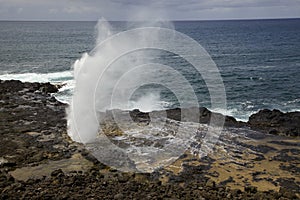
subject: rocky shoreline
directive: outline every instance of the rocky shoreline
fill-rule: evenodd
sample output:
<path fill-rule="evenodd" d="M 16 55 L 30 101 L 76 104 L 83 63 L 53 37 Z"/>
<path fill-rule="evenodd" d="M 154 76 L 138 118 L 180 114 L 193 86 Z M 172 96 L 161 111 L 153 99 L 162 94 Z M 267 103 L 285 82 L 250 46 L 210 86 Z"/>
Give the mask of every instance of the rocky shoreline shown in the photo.
<path fill-rule="evenodd" d="M 232 127 L 238 127 L 256 130 L 262 133 L 254 136 L 248 135 L 244 138 L 234 137 L 235 144 L 244 149 L 238 152 L 233 149 L 227 151 L 233 156 L 220 159 L 219 154 L 213 155 L 198 159 L 186 153 L 178 161 L 181 170 L 175 170 L 170 168 L 162 169 L 150 174 L 123 173 L 104 165 L 95 159 L 91 153 L 85 149 L 83 145 L 72 141 L 67 134 L 67 122 L 65 118 L 65 110 L 67 105 L 56 100 L 51 94 L 58 91 L 57 87 L 48 83 L 23 83 L 19 81 L 0 81 L 0 102 L 1 106 L 0 119 L 0 199 L 142 199 L 282 199 L 299 199 L 300 183 L 300 147 L 299 143 L 300 127 L 300 112 L 284 113 L 277 110 L 262 110 L 250 117 L 248 123 L 238 122 L 233 117 L 225 116 L 225 126 L 230 131 Z M 149 113 L 143 113 L 135 110 L 130 113 L 134 121 L 149 121 Z M 217 115 L 204 108 L 199 108 L 201 116 L 200 123 L 208 123 L 211 115 Z M 180 117 L 181 109 L 172 109 L 167 111 L 167 117 L 174 120 L 183 121 Z M 159 111 L 151 114 L 159 115 Z M 272 167 L 276 167 L 276 171 L 272 171 Z M 243 155 L 246 150 L 247 156 Z"/>
<path fill-rule="evenodd" d="M 208 125 L 212 116 L 217 117 L 224 117 L 224 127 L 248 127 L 254 130 L 257 130 L 268 134 L 297 137 L 300 136 L 300 112 L 292 112 L 284 113 L 276 109 L 272 110 L 266 109 L 260 111 L 250 116 L 248 122 L 244 122 L 238 121 L 233 117 L 229 116 L 224 116 L 222 114 L 216 113 L 210 111 L 204 107 L 198 108 L 190 108 L 190 110 L 199 109 L 200 118 L 195 119 L 195 122 L 200 122 Z M 181 115 L 182 109 L 178 108 L 162 111 L 155 111 L 150 114 L 159 115 L 163 112 L 166 112 L 168 118 L 178 121 L 186 121 L 183 119 L 181 119 Z M 138 110 L 131 111 L 131 116 L 135 119 L 139 120 L 139 118 L 144 119 L 149 119 L 149 113 L 143 113 Z M 189 113 L 188 109 L 184 109 L 185 113 Z"/>

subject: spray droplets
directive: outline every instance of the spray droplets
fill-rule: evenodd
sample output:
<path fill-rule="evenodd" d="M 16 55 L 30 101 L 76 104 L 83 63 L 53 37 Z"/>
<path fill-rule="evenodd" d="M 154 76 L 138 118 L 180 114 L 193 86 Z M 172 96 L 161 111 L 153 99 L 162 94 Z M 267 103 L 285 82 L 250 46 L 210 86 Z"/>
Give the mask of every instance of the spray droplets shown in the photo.
<path fill-rule="evenodd" d="M 197 98 L 191 85 L 180 72 L 169 66 L 158 63 L 152 57 L 160 51 L 172 52 L 189 62 L 204 79 L 209 91 L 212 96 L 211 101 L 212 106 L 226 106 L 226 102 L 224 86 L 216 65 L 206 51 L 195 41 L 187 36 L 172 29 L 160 27 L 160 23 L 153 23 L 149 25 L 113 34 L 110 24 L 102 19 L 97 26 L 98 33 L 97 44 L 92 52 L 83 56 L 74 66 L 74 72 L 76 84 L 68 115 L 69 129 L 69 134 L 73 140 L 84 143 L 99 161 L 123 171 L 131 171 L 148 172 L 155 169 L 151 166 L 137 167 L 134 163 L 138 162 L 136 153 L 121 148 L 114 144 L 102 133 L 101 120 L 105 118 L 105 111 L 111 110 L 116 125 L 121 129 L 118 134 L 126 131 L 123 125 L 130 123 L 133 127 L 136 122 L 132 121 L 129 111 L 116 112 L 112 109 L 130 110 L 136 108 L 144 111 L 161 110 L 166 102 L 161 101 L 160 92 L 148 90 L 141 94 L 136 99 L 132 99 L 137 90 L 143 86 L 153 84 L 160 85 L 170 90 L 176 97 L 181 107 L 199 107 Z M 182 141 L 180 142 L 169 142 L 154 151 L 143 147 L 138 147 L 137 152 L 143 152 L 140 156 L 152 160 L 157 160 L 160 166 L 169 164 L 182 154 L 189 147 L 189 143 L 192 133 L 187 133 L 183 126 L 179 125 L 172 141 Z M 157 120 L 153 118 L 149 121 L 148 126 L 156 127 L 158 136 L 164 128 L 164 121 L 160 122 L 160 126 L 156 126 Z M 221 130 L 207 130 L 214 135 L 206 134 L 210 144 L 216 141 Z M 199 110 L 188 110 L 194 113 L 180 113 L 188 121 L 190 117 L 199 117 Z M 216 119 L 220 121 L 211 123 L 223 126 L 223 119 Z"/>

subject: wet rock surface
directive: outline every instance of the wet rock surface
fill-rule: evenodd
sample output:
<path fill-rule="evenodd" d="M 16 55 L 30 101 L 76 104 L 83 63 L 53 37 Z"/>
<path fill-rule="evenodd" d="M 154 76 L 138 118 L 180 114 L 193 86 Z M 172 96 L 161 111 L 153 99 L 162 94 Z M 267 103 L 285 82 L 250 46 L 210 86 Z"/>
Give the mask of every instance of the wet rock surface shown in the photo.
<path fill-rule="evenodd" d="M 189 121 L 202 123 L 207 124 L 211 123 L 213 121 L 212 118 L 218 119 L 226 127 L 243 127 L 247 126 L 254 130 L 257 130 L 266 133 L 276 135 L 282 135 L 295 137 L 300 136 L 300 112 L 294 112 L 284 113 L 276 109 L 272 110 L 265 109 L 258 112 L 250 116 L 248 123 L 244 122 L 238 121 L 234 118 L 230 116 L 225 116 L 221 114 L 209 111 L 206 107 L 201 107 L 199 108 L 187 108 L 181 109 L 179 108 L 171 109 L 164 111 L 154 111 L 150 113 L 143 113 L 138 110 L 134 110 L 130 112 L 133 121 L 138 122 L 146 122 L 150 120 L 149 114 L 153 116 L 159 116 L 166 115 L 167 118 L 172 119 L 178 121 Z"/>
<path fill-rule="evenodd" d="M 158 116 L 162 116 L 166 115 L 167 118 L 172 119 L 177 121 L 188 122 L 195 122 L 199 123 L 208 124 L 212 122 L 213 121 L 220 121 L 221 125 L 239 127 L 245 126 L 245 123 L 243 122 L 238 121 L 234 118 L 230 116 L 225 116 L 219 113 L 212 112 L 206 108 L 205 107 L 201 107 L 199 108 L 181 108 L 183 109 L 177 108 L 171 109 L 164 111 L 154 111 L 150 113 L 145 113 L 141 112 L 138 110 L 134 110 L 130 112 L 130 115 L 135 122 L 149 122 L 150 120 L 150 115 L 153 117 Z M 212 120 L 212 118 L 214 119 L 216 120 Z"/>
<path fill-rule="evenodd" d="M 214 152 L 200 158 L 187 152 L 178 158 L 172 165 L 149 174 L 123 173 L 106 166 L 95 159 L 81 144 L 73 142 L 67 134 L 67 123 L 65 117 L 65 111 L 66 105 L 57 101 L 50 93 L 57 92 L 57 87 L 50 84 L 32 83 L 22 83 L 18 81 L 0 81 L 0 88 L 0 179 L 0 199 L 299 199 L 300 183 L 299 138 L 295 138 L 251 132 L 245 123 L 241 123 L 230 117 L 225 118 L 226 131 L 217 144 Z M 131 116 L 134 121 L 146 124 L 149 120 L 149 115 L 138 111 L 131 111 Z M 180 115 L 181 110 L 174 109 L 167 111 L 168 118 L 176 120 L 183 120 Z M 114 125 L 105 127 L 107 133 L 116 132 L 109 137 L 116 137 L 122 135 L 118 128 Z M 208 123 L 211 112 L 204 108 L 199 108 L 202 115 L 201 123 Z M 262 125 L 257 125 L 259 121 L 253 117 L 249 124 L 263 130 L 270 130 Z M 282 133 L 286 134 L 290 128 L 284 129 L 285 124 L 275 120 Z M 235 127 L 243 127 L 243 134 L 234 134 Z M 149 114 L 154 116 L 161 115 L 160 111 Z"/>

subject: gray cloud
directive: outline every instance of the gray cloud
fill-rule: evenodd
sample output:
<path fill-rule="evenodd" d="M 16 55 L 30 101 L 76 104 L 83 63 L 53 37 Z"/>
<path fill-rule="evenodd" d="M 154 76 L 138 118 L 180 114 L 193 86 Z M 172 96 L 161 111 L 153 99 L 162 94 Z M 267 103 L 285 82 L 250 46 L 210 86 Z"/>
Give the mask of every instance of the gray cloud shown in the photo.
<path fill-rule="evenodd" d="M 143 20 L 151 18 L 163 18 L 176 20 L 193 19 L 211 19 L 254 18 L 270 18 L 293 17 L 300 17 L 300 0 L 188 0 L 184 1 L 180 0 L 149 0 L 145 1 L 139 0 L 50 0 L 0 0 L 0 19 L 5 20 L 96 20 L 101 17 L 111 20 L 139 19 Z"/>

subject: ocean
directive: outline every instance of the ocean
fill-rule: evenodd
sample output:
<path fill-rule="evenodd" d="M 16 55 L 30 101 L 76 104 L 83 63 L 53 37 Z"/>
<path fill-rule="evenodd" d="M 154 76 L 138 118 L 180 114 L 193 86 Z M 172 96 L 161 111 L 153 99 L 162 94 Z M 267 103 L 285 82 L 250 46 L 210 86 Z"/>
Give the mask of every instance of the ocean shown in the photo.
<path fill-rule="evenodd" d="M 300 19 L 275 19 L 273 20 L 243 20 L 221 21 L 178 21 L 171 23 L 175 30 L 185 34 L 195 40 L 204 47 L 216 64 L 220 72 L 225 87 L 227 104 L 227 110 L 216 110 L 222 113 L 233 116 L 241 121 L 247 121 L 249 116 L 261 109 L 278 109 L 286 112 L 293 111 L 300 111 L 300 86 L 299 82 L 300 70 Z M 69 102 L 74 88 L 73 73 L 73 65 L 85 52 L 89 53 L 94 49 L 97 38 L 95 27 L 98 22 L 52 22 L 0 21 L 0 80 L 15 79 L 23 81 L 60 83 L 64 84 L 59 93 L 54 96 L 64 102 Z M 153 58 L 160 63 L 172 66 L 186 77 L 188 81 L 192 86 L 198 98 L 199 105 L 210 108 L 209 94 L 204 82 L 189 69 L 189 64 L 169 52 L 161 52 Z M 153 90 L 160 90 L 161 109 L 178 107 L 178 102 L 170 90 L 159 89 L 155 86 L 148 85 L 140 91 Z M 111 22 L 113 33 L 125 30 L 133 23 L 123 22 Z"/>

